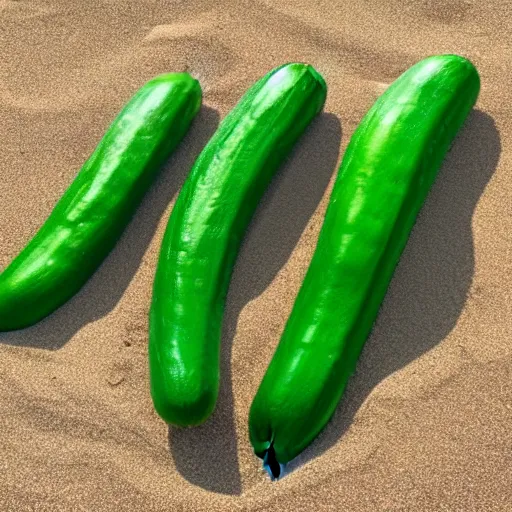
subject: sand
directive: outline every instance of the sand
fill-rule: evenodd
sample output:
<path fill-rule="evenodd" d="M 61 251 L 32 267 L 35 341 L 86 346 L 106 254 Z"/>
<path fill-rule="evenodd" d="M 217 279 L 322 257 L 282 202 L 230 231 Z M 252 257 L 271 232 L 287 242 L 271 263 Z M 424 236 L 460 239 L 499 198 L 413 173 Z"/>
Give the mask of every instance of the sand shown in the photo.
<path fill-rule="evenodd" d="M 299 511 L 512 511 L 512 251 L 512 91 L 511 3 L 507 1 L 427 0 L 287 1 L 58 1 L 0 0 L 0 268 L 4 268 L 37 230 L 126 100 L 148 79 L 162 72 L 187 70 L 202 82 L 205 106 L 184 141 L 153 186 L 119 244 L 80 293 L 57 312 L 31 329 L 0 335 L 0 511 Z M 250 403 L 277 343 L 312 254 L 340 158 L 355 127 L 375 99 L 405 69 L 427 55 L 450 52 L 470 57 L 482 76 L 480 99 L 444 164 L 406 248 L 375 327 L 341 405 L 326 430 L 278 482 L 270 482 L 250 448 L 246 424 Z M 148 390 L 147 347 L 148 310 L 160 241 L 175 198 L 192 163 L 219 122 L 258 77 L 285 61 L 309 61 L 325 76 L 329 89 L 325 112 L 310 127 L 262 201 L 249 230 L 232 279 L 224 322 L 221 393 L 215 417 L 199 429 L 169 430 L 153 410 Z"/>

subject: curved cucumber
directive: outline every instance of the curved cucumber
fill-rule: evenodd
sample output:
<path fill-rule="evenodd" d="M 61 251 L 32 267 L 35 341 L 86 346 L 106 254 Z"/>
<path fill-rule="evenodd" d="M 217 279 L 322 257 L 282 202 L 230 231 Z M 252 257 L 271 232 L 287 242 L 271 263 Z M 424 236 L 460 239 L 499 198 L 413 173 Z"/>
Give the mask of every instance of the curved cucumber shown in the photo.
<path fill-rule="evenodd" d="M 276 351 L 251 406 L 249 421 L 250 437 L 255 453 L 271 466 L 275 477 L 279 475 L 280 465 L 288 462 L 308 446 L 326 424 L 335 410 L 369 333 L 416 218 L 448 148 L 475 102 L 479 91 L 479 76 L 473 65 L 461 56 L 443 55 L 428 58 L 416 64 L 397 79 L 371 108 L 354 133 L 342 162 L 311 263 Z"/>
<path fill-rule="evenodd" d="M 34 324 L 54 311 L 80 290 L 115 245 L 157 172 L 184 135 L 201 105 L 201 89 L 199 83 L 186 73 L 161 75 L 146 83 L 129 101 L 111 125 L 101 141 L 33 239 L 0 275 L 0 331 L 23 328 Z"/>
<path fill-rule="evenodd" d="M 310 65 L 292 63 L 273 70 L 253 85 L 224 120 L 197 160 L 178 197 L 165 232 L 156 274 L 150 318 L 149 356 L 151 392 L 156 411 L 168 423 L 184 426 L 201 424 L 214 410 L 219 384 L 220 346 L 221 328 L 225 299 L 233 267 L 243 235 L 259 200 L 279 165 L 310 122 L 322 108 L 326 95 L 326 85 L 322 78 Z"/>

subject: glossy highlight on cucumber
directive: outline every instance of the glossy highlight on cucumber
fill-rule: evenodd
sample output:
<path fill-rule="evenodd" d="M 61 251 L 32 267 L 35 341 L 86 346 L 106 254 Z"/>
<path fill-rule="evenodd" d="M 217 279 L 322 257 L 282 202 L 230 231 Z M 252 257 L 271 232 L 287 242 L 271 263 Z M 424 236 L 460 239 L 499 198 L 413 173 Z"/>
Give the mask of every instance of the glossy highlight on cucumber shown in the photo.
<path fill-rule="evenodd" d="M 214 409 L 219 387 L 220 346 L 221 330 L 225 299 L 234 263 L 245 231 L 260 199 L 279 166 L 310 122 L 321 110 L 326 98 L 326 86 L 322 77 L 308 64 L 292 63 L 273 70 L 253 85 L 224 120 L 197 160 L 175 204 L 163 240 L 155 278 L 150 320 L 149 360 L 151 393 L 156 411 L 168 423 L 183 426 L 197 425 L 205 421 Z"/>
<path fill-rule="evenodd" d="M 8 331 L 31 326 L 53 312 L 79 291 L 115 245 L 162 165 L 183 137 L 200 107 L 202 94 L 199 82 L 186 73 L 163 74 L 149 81 L 133 96 L 110 126 L 99 144 L 55 207 L 46 221 L 29 243 L 0 275 L 0 331 Z"/>
<path fill-rule="evenodd" d="M 282 466 L 302 452 L 322 430 L 335 410 L 371 329 L 413 225 L 450 145 L 477 99 L 480 83 L 476 69 L 467 59 L 454 55 L 441 55 L 427 58 L 413 66 L 397 79 L 370 109 L 354 133 L 344 156 L 330 200 L 315 252 L 278 346 L 251 406 L 249 421 L 250 438 L 255 454 L 264 459 L 274 476 L 279 476 Z"/>

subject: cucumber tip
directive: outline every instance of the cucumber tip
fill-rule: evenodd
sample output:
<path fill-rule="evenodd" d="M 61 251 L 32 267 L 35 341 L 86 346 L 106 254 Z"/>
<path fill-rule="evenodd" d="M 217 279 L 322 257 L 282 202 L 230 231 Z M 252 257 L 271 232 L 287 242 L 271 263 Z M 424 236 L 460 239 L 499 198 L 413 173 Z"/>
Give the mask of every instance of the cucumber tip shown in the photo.
<path fill-rule="evenodd" d="M 324 91 L 327 91 L 327 85 L 325 80 L 323 76 L 311 65 L 308 66 L 310 72 L 314 78 L 319 84 Z"/>

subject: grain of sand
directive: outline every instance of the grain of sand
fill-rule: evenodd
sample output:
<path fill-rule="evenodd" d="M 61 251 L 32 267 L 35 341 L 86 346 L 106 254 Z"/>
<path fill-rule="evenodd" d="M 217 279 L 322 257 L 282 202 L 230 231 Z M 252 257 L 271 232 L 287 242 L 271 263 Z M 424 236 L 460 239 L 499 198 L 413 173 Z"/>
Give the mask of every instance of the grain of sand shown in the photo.
<path fill-rule="evenodd" d="M 370 2 L 238 0 L 200 1 L 116 0 L 0 0 L 0 269 L 6 266 L 40 226 L 125 101 L 148 79 L 161 72 L 188 70 L 202 82 L 205 106 L 181 146 L 147 196 L 119 244 L 83 290 L 55 314 L 31 329 L 0 335 L 0 510 L 5 511 L 354 511 L 512 511 L 512 250 L 512 73 L 511 3 L 507 1 L 374 0 Z M 325 432 L 280 481 L 271 483 L 250 450 L 246 421 L 251 400 L 274 350 L 313 251 L 339 159 L 358 121 L 391 81 L 416 61 L 435 53 L 458 53 L 470 58 L 480 71 L 483 86 L 477 106 L 448 156 L 409 241 L 376 324 L 343 401 Z M 266 195 L 250 227 L 233 276 L 224 324 L 222 389 L 215 416 L 201 428 L 170 432 L 153 410 L 148 391 L 147 319 L 158 248 L 175 198 L 191 164 L 219 122 L 258 77 L 286 61 L 309 61 L 326 77 L 329 89 L 325 112 L 312 124 Z"/>

